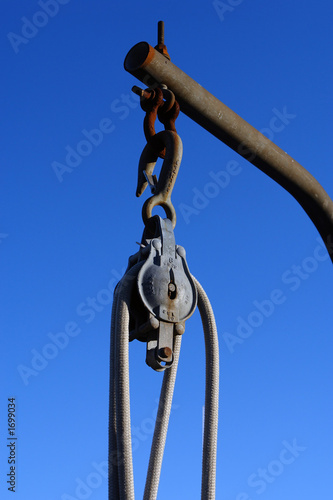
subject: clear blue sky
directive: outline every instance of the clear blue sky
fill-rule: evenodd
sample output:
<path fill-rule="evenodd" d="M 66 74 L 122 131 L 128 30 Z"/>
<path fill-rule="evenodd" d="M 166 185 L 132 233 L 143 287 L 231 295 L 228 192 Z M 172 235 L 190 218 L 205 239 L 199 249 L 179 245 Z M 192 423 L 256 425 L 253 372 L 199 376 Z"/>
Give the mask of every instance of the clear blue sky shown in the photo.
<path fill-rule="evenodd" d="M 7 489 L 7 398 L 15 396 L 17 413 L 17 500 L 106 500 L 107 482 L 100 468 L 107 457 L 110 295 L 142 235 L 141 200 L 135 197 L 138 160 L 145 143 L 142 127 L 143 113 L 130 89 L 137 81 L 123 70 L 124 56 L 135 43 L 145 40 L 155 46 L 157 20 L 164 19 L 167 45 L 172 61 L 261 131 L 310 171 L 333 198 L 332 139 L 332 2 L 225 0 L 224 7 L 211 1 L 129 2 L 57 0 L 50 2 L 3 0 L 1 20 L 2 86 L 1 97 L 1 191 L 2 215 L 0 228 L 1 300 L 0 497 L 5 500 L 14 497 Z M 332 494 L 333 433 L 332 362 L 332 266 L 311 221 L 288 193 L 182 114 L 176 125 L 184 145 L 184 157 L 172 198 L 178 214 L 175 240 L 186 248 L 189 267 L 205 288 L 214 306 L 219 333 L 221 356 L 220 419 L 217 470 L 217 500 L 265 500 L 330 498 Z M 204 396 L 204 343 L 198 312 L 186 325 L 158 499 L 196 499 L 200 498 L 202 419 Z M 145 344 L 131 344 L 131 386 L 136 498 L 142 497 L 154 416 L 162 376 L 145 366 Z M 233 165 L 227 186 L 219 187 L 213 179 Z M 68 167 L 62 174 L 54 172 L 57 163 Z M 92 136 L 91 131 L 98 128 L 103 131 Z"/>

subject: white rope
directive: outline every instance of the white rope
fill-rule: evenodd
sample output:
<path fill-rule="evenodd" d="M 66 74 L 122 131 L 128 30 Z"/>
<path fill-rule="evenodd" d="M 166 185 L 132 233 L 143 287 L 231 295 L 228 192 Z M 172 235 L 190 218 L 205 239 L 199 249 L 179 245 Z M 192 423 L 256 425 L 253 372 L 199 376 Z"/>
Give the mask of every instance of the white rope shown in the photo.
<path fill-rule="evenodd" d="M 202 468 L 201 500 L 215 500 L 216 472 L 217 436 L 218 428 L 219 385 L 219 354 L 217 330 L 213 311 L 212 307 L 206 294 L 199 282 L 194 278 L 195 283 L 198 291 L 198 307 L 201 317 L 203 325 L 205 340 L 206 362 L 206 377 L 205 400 L 204 433 Z"/>
<path fill-rule="evenodd" d="M 133 282 L 143 262 L 140 262 L 131 268 L 124 276 L 118 285 L 115 291 L 111 331 L 111 343 L 110 374 L 110 404 L 109 409 L 110 413 L 109 434 L 110 443 L 109 448 L 109 500 L 134 500 L 134 483 L 132 453 L 130 407 L 129 370 L 129 305 Z"/>
<path fill-rule="evenodd" d="M 164 374 L 155 426 L 147 475 L 146 483 L 144 493 L 143 500 L 156 500 L 157 496 L 163 457 L 171 409 L 180 351 L 182 335 L 176 335 L 174 341 L 174 346 L 173 353 L 174 357 L 172 366 L 166 369 Z"/>
<path fill-rule="evenodd" d="M 129 369 L 129 332 L 128 328 L 129 322 L 129 312 L 128 305 L 129 301 L 130 289 L 123 285 L 123 280 L 120 285 L 116 315 L 116 324 L 115 328 L 116 332 L 115 341 L 116 345 L 115 351 L 116 355 L 115 364 L 116 413 L 117 431 L 117 451 L 119 482 L 119 496 L 120 500 L 134 500 L 134 484 L 132 454 L 131 431 L 130 406 Z"/>

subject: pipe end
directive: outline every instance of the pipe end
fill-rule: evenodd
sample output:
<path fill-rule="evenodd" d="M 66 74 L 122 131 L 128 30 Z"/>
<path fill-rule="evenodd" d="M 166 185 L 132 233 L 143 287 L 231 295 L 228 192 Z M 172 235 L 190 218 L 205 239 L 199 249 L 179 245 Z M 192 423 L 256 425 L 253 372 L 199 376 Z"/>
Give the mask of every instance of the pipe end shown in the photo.
<path fill-rule="evenodd" d="M 134 74 L 145 66 L 150 62 L 153 57 L 154 52 L 154 48 L 150 46 L 147 42 L 139 42 L 130 49 L 125 58 L 124 62 L 124 66 L 125 70 L 132 74 Z"/>

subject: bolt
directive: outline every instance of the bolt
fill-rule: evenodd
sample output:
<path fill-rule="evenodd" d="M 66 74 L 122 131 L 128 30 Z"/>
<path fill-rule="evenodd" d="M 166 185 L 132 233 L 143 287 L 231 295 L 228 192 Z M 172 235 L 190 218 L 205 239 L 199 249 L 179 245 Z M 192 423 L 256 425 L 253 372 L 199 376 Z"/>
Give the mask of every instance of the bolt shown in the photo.
<path fill-rule="evenodd" d="M 183 323 L 178 323 L 176 324 L 175 325 L 175 330 L 177 335 L 182 335 L 185 331 L 185 325 L 181 324 Z"/>
<path fill-rule="evenodd" d="M 172 349 L 169 347 L 163 347 L 165 348 L 161 348 L 159 352 L 159 356 L 164 359 L 170 358 L 172 355 Z"/>
<path fill-rule="evenodd" d="M 149 90 L 150 89 L 145 90 L 135 85 L 136 86 L 133 86 L 131 90 L 137 95 L 141 97 L 141 98 L 148 99 L 151 97 L 154 92 L 155 91 Z"/>
<path fill-rule="evenodd" d="M 155 49 L 159 51 L 162 54 L 168 59 L 170 60 L 170 57 L 167 51 L 167 49 L 165 45 L 164 26 L 164 22 L 163 21 L 159 21 L 158 24 L 158 43 L 155 47 Z"/>
<path fill-rule="evenodd" d="M 171 292 L 175 292 L 176 288 L 175 284 L 171 283 L 169 283 L 168 288 L 169 291 Z"/>
<path fill-rule="evenodd" d="M 153 248 L 154 248 L 159 251 L 160 249 L 161 251 L 162 245 L 161 241 L 157 239 L 153 239 L 151 245 L 152 243 Z"/>
<path fill-rule="evenodd" d="M 164 23 L 163 21 L 159 21 L 158 24 L 158 45 L 164 45 Z"/>
<path fill-rule="evenodd" d="M 181 258 L 185 259 L 186 257 L 186 253 L 185 248 L 181 246 L 177 246 L 176 248 L 176 252 Z"/>
<path fill-rule="evenodd" d="M 157 329 L 158 328 L 160 323 L 159 322 L 157 318 L 155 317 L 151 317 L 149 320 L 150 327 L 154 329 Z"/>

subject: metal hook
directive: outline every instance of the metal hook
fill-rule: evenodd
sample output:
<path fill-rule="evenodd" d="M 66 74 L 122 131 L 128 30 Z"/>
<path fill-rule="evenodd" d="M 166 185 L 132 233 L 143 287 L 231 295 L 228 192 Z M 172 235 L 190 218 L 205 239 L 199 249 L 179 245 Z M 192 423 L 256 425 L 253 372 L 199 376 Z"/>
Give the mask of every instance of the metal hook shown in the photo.
<path fill-rule="evenodd" d="M 155 206 L 162 206 L 166 213 L 167 218 L 171 221 L 174 229 L 176 222 L 176 213 L 171 201 L 171 196 L 181 162 L 183 149 L 182 142 L 177 133 L 169 130 L 159 132 L 156 136 L 157 141 L 149 142 L 145 147 L 140 157 L 138 173 L 138 182 L 136 194 L 139 198 L 149 183 L 153 196 L 147 199 L 142 208 L 142 216 L 144 224 L 147 225 L 148 221 L 152 216 L 152 211 Z M 165 158 L 162 165 L 159 179 L 152 174 L 159 155 L 159 151 L 155 146 L 158 141 L 162 148 L 166 148 Z"/>

